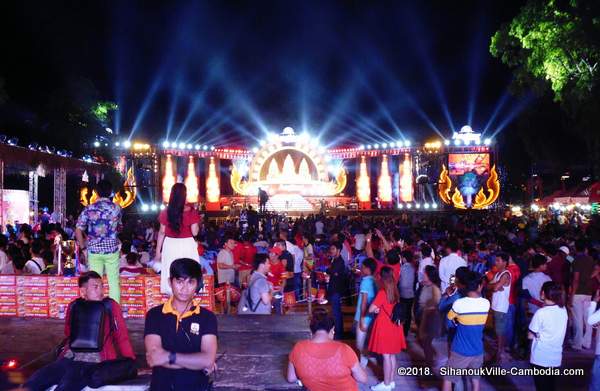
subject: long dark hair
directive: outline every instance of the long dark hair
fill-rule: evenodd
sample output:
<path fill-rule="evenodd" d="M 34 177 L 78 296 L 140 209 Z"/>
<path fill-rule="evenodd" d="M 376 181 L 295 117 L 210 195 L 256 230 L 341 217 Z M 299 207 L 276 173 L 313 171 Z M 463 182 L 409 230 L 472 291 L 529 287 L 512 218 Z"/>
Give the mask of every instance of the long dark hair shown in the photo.
<path fill-rule="evenodd" d="M 441 284 L 441 279 L 440 279 L 438 270 L 433 266 L 431 265 L 427 265 L 424 270 L 424 272 L 427 276 L 430 281 L 439 288 Z"/>
<path fill-rule="evenodd" d="M 185 185 L 181 183 L 177 183 L 172 186 L 167 211 L 167 217 L 169 228 L 178 233 L 180 232 L 181 227 L 183 219 L 183 213 L 186 200 L 187 196 L 187 190 Z"/>
<path fill-rule="evenodd" d="M 398 290 L 396 281 L 394 280 L 393 271 L 390 267 L 384 266 L 380 272 L 380 289 L 384 290 L 386 294 L 387 300 L 390 303 L 398 303 L 400 296 Z"/>

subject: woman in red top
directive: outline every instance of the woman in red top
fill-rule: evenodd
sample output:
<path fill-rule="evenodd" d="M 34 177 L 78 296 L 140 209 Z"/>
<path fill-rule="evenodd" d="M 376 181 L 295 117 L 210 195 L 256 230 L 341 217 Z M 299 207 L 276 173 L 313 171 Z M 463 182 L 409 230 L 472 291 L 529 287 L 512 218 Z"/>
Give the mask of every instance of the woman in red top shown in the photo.
<path fill-rule="evenodd" d="M 294 347 L 289 356 L 287 375 L 288 382 L 292 383 L 300 380 L 309 391 L 328 391 L 333 390 L 358 391 L 357 381 L 363 383 L 367 383 L 367 374 L 358 361 L 356 353 L 346 344 L 333 340 L 334 332 L 334 319 L 322 308 L 317 308 L 313 313 L 310 326 L 313 337 L 309 340 L 299 341 Z"/>
<path fill-rule="evenodd" d="M 402 326 L 398 326 L 391 321 L 391 317 L 394 305 L 398 302 L 400 297 L 395 279 L 393 270 L 390 267 L 386 266 L 381 269 L 380 276 L 380 288 L 375 298 L 369 308 L 369 313 L 377 313 L 378 315 L 374 322 L 369 343 L 369 351 L 383 355 L 384 382 L 370 388 L 374 390 L 391 390 L 395 388 L 394 375 L 396 368 L 396 359 L 395 355 L 406 349 L 406 344 Z"/>
<path fill-rule="evenodd" d="M 184 184 L 180 183 L 175 183 L 172 188 L 167 209 L 163 211 L 159 214 L 160 229 L 158 235 L 155 262 L 161 262 L 161 293 L 167 294 L 171 295 L 171 289 L 169 285 L 169 271 L 171 263 L 176 259 L 181 258 L 188 258 L 199 262 L 199 257 L 197 245 L 193 237 L 197 235 L 199 231 L 199 224 L 200 218 L 198 212 L 189 205 L 186 205 L 187 190 Z"/>

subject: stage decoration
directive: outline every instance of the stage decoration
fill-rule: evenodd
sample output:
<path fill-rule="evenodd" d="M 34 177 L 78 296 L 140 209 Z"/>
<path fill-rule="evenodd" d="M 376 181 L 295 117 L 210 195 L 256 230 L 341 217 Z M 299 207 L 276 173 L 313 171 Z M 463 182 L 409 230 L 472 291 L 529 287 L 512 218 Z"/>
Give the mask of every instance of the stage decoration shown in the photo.
<path fill-rule="evenodd" d="M 292 128 L 286 127 L 280 135 L 273 135 L 262 143 L 261 147 L 256 149 L 248 164 L 244 159 L 233 163 L 230 179 L 232 188 L 237 193 L 244 196 L 257 196 L 259 187 L 268 192 L 271 196 L 284 194 L 286 195 L 295 194 L 312 197 L 333 196 L 343 191 L 347 183 L 346 171 L 341 167 L 333 178 L 329 176 L 326 164 L 325 150 L 319 147 L 315 140 L 311 140 L 305 135 L 297 135 Z"/>
<path fill-rule="evenodd" d="M 359 176 L 357 180 L 357 197 L 359 202 L 367 203 L 370 202 L 370 179 L 368 175 L 367 170 L 366 157 L 363 155 L 361 158 L 359 169 Z"/>
<path fill-rule="evenodd" d="M 450 195 L 453 184 L 448 171 L 443 165 L 438 184 L 438 193 L 442 201 L 447 204 L 459 209 L 482 209 L 486 208 L 492 204 L 498 199 L 500 191 L 500 184 L 497 171 L 494 164 L 491 168 L 490 173 L 486 181 L 486 191 L 482 185 L 477 192 L 477 177 L 473 172 L 468 172 L 460 177 L 461 180 L 459 185 L 455 187 L 451 197 Z M 475 196 L 473 201 L 473 194 Z"/>
<path fill-rule="evenodd" d="M 132 204 L 135 200 L 137 194 L 136 191 L 136 180 L 134 174 L 133 167 L 130 167 L 127 172 L 127 177 L 123 185 L 123 192 L 125 195 L 125 197 L 121 196 L 121 192 L 117 192 L 113 198 L 113 202 L 120 206 L 122 208 L 126 208 Z"/>
<path fill-rule="evenodd" d="M 392 195 L 391 178 L 389 173 L 388 160 L 388 156 L 383 154 L 382 159 L 381 168 L 381 172 L 378 181 L 378 197 L 380 202 L 385 203 L 390 203 L 392 200 Z"/>
<path fill-rule="evenodd" d="M 206 184 L 207 193 L 206 198 L 208 203 L 218 203 L 220 196 L 220 191 L 219 184 L 216 172 L 216 166 L 215 161 L 213 156 L 210 159 L 207 179 Z"/>
<path fill-rule="evenodd" d="M 198 179 L 196 173 L 194 159 L 192 156 L 189 156 L 187 171 L 187 174 L 184 183 L 187 189 L 187 194 L 186 203 L 197 203 L 199 198 Z"/>
<path fill-rule="evenodd" d="M 173 160 L 170 154 L 166 156 L 165 167 L 164 175 L 162 181 L 162 197 L 164 203 L 168 203 L 172 186 L 174 185 L 176 181 L 173 171 Z"/>
<path fill-rule="evenodd" d="M 412 164 L 410 154 L 406 153 L 404 155 L 404 160 L 400 167 L 400 201 L 405 202 L 413 202 L 413 183 Z"/>
<path fill-rule="evenodd" d="M 127 171 L 127 176 L 123 186 L 124 198 L 121 192 L 117 192 L 113 197 L 112 201 L 123 209 L 128 207 L 134 202 L 137 195 L 136 179 L 134 174 L 133 167 L 130 167 Z M 80 203 L 84 206 L 90 205 L 96 202 L 99 197 L 95 189 L 90 192 L 87 184 L 80 189 Z"/>

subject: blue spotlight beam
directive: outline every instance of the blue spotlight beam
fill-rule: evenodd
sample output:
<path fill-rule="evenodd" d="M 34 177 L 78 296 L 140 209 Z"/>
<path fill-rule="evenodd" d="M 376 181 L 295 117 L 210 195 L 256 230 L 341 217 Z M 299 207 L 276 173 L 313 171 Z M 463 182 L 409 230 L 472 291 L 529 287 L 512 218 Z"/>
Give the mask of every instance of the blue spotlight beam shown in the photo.
<path fill-rule="evenodd" d="M 508 99 L 509 98 L 509 94 L 508 90 L 505 90 L 505 91 L 499 99 L 492 114 L 486 124 L 483 130 L 482 135 L 483 137 L 489 128 L 493 123 L 497 116 Z"/>
<path fill-rule="evenodd" d="M 181 77 L 178 77 L 175 86 L 170 107 L 167 125 L 166 130 L 167 131 L 166 135 L 166 139 L 168 140 L 171 132 L 175 116 L 177 109 L 177 105 L 182 85 Z"/>
<path fill-rule="evenodd" d="M 532 94 L 526 96 L 526 97 L 519 101 L 515 108 L 514 107 L 507 116 L 498 126 L 494 132 L 490 137 L 492 139 L 514 120 L 514 118 L 522 112 L 529 104 L 534 99 Z"/>
<path fill-rule="evenodd" d="M 130 141 L 137 130 L 140 126 L 144 119 L 145 115 L 155 96 L 158 89 L 162 82 L 163 75 L 161 71 L 158 77 L 154 80 L 148 93 L 144 100 L 141 108 L 137 115 L 130 133 L 127 139 Z"/>

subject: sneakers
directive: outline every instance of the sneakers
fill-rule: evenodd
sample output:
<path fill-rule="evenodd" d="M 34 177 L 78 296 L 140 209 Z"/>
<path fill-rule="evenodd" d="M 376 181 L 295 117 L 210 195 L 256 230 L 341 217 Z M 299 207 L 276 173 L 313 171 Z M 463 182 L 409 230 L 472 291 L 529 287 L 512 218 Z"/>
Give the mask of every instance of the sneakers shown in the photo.
<path fill-rule="evenodd" d="M 387 385 L 383 382 L 380 383 L 374 386 L 372 386 L 369 388 L 373 391 L 390 391 L 394 389 L 395 387 L 395 382 L 392 381 L 389 385 Z"/>

